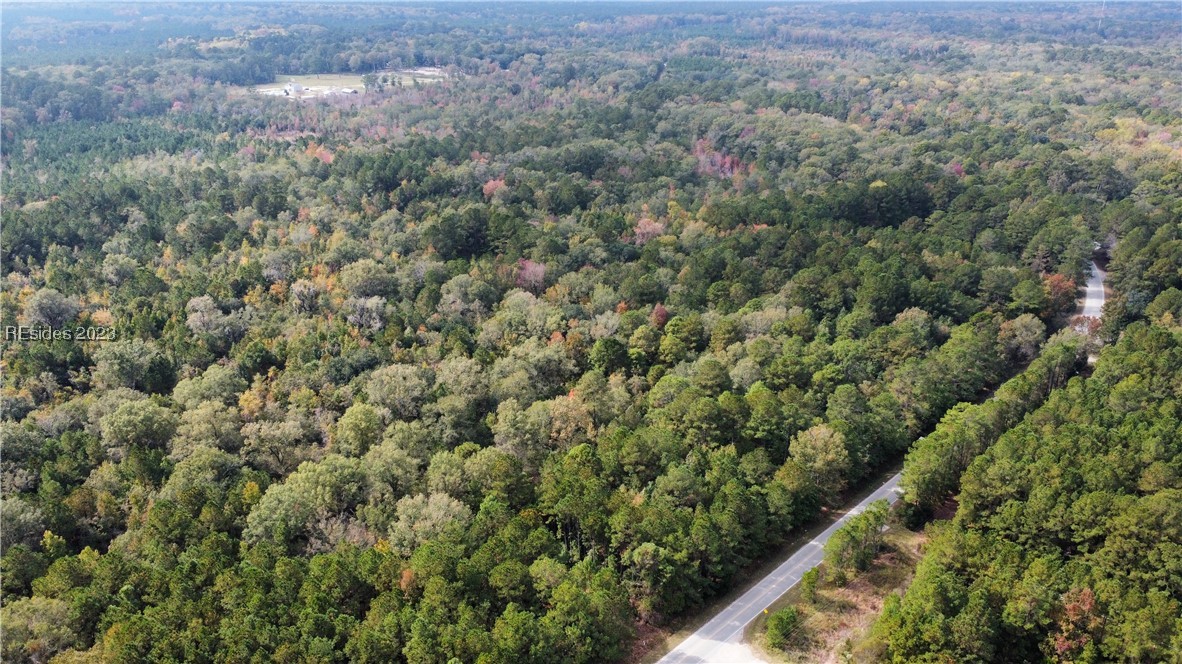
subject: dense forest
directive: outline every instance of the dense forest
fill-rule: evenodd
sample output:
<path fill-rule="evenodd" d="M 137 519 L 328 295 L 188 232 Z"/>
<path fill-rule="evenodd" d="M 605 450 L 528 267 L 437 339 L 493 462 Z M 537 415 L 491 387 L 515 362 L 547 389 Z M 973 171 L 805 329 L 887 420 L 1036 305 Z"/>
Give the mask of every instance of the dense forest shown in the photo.
<path fill-rule="evenodd" d="M 958 494 L 957 517 L 940 524 L 911 591 L 886 608 L 883 657 L 897 661 L 1168 661 L 1182 650 L 1182 461 L 1177 394 L 1182 364 L 1182 148 L 1177 7 L 1170 4 L 718 4 L 4 5 L 0 134 L 2 144 L 0 468 L 0 618 L 5 662 L 556 662 L 610 662 L 639 657 L 637 634 L 665 629 L 732 588 L 746 570 L 906 455 L 907 517 L 921 523 Z M 366 86 L 361 94 L 298 100 L 257 94 L 257 86 L 301 75 L 374 76 L 427 67 L 443 72 L 439 82 Z M 1102 321 L 1070 321 L 1093 255 L 1108 259 L 1112 292 Z M 1105 344 L 1091 377 L 1069 380 Z M 70 332 L 33 338 L 8 329 Z"/>
<path fill-rule="evenodd" d="M 902 599 L 892 595 L 875 630 L 892 662 L 933 661 L 1175 661 L 1182 653 L 1182 496 L 1179 479 L 1182 444 L 1178 387 L 1182 372 L 1182 332 L 1172 320 L 1168 325 L 1133 324 L 1103 355 L 1090 379 L 1076 378 L 974 460 L 963 477 L 955 519 L 939 523 L 913 583 Z"/>

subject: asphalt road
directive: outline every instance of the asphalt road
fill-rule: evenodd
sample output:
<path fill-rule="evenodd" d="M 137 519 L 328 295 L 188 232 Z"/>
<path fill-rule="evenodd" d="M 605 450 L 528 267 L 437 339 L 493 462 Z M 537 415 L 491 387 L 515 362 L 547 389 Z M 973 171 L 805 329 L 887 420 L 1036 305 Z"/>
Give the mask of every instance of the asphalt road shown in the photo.
<path fill-rule="evenodd" d="M 824 545 L 836 530 L 853 516 L 863 511 L 875 500 L 884 499 L 893 504 L 899 497 L 901 491 L 898 487 L 900 475 L 896 474 L 818 536 L 802 546 L 770 574 L 720 612 L 660 660 L 657 664 L 723 664 L 756 662 L 760 661 L 742 641 L 746 626 L 788 590 L 800 581 L 803 575 L 822 561 Z"/>
<path fill-rule="evenodd" d="M 1079 302 L 1076 316 L 1074 320 L 1074 328 L 1078 331 L 1085 333 L 1102 317 L 1102 311 L 1106 297 L 1104 285 L 1106 274 L 1096 263 L 1091 262 L 1091 272 L 1086 283 L 1085 295 L 1083 300 Z M 1098 358 L 1094 353 L 1090 353 L 1087 360 L 1089 364 L 1094 364 Z"/>
<path fill-rule="evenodd" d="M 1104 281 L 1106 274 L 1094 261 L 1091 265 L 1092 271 L 1086 284 L 1086 290 L 1081 315 L 1087 317 L 1100 318 L 1105 301 Z"/>
<path fill-rule="evenodd" d="M 849 518 L 863 511 L 872 501 L 884 499 L 893 504 L 902 493 L 898 486 L 902 474 L 896 474 L 818 536 L 802 546 L 777 568 L 720 612 L 661 659 L 657 664 L 744 664 L 761 661 L 743 641 L 744 632 L 748 624 L 792 587 L 799 582 L 804 574 L 822 561 L 824 544 Z M 1079 316 L 1100 318 L 1105 300 L 1104 283 L 1106 273 L 1093 262 L 1092 273 L 1087 281 L 1085 297 Z"/>

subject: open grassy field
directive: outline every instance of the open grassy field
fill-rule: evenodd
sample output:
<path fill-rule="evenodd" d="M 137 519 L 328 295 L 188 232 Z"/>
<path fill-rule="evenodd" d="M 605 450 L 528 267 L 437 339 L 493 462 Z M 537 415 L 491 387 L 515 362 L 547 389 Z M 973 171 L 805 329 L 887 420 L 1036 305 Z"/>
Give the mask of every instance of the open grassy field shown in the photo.
<path fill-rule="evenodd" d="M 351 87 L 356 88 L 362 87 L 362 76 L 358 74 L 302 74 L 298 75 L 278 75 L 273 85 L 280 88 L 289 81 L 293 81 L 306 87 L 319 86 Z M 260 91 L 263 87 L 271 86 L 259 86 Z"/>
<path fill-rule="evenodd" d="M 365 88 L 361 74 L 324 74 L 278 75 L 273 83 L 255 86 L 255 91 L 260 94 L 276 96 L 283 96 L 284 88 L 289 82 L 298 84 L 303 90 L 301 98 L 310 98 L 342 93 L 348 90 L 353 90 L 363 94 Z M 446 78 L 446 74 L 438 68 L 418 68 L 418 69 L 378 72 L 379 77 L 385 77 L 389 85 L 394 85 L 396 81 L 404 87 L 438 82 Z"/>

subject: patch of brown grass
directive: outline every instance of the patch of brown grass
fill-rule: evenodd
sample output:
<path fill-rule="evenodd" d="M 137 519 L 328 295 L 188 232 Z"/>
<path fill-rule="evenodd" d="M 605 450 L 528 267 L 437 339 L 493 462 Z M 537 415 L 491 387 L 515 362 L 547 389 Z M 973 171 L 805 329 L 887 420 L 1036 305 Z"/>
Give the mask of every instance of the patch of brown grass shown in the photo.
<path fill-rule="evenodd" d="M 789 604 L 795 605 L 800 613 L 801 623 L 784 651 L 775 651 L 763 645 L 762 652 L 770 661 L 802 662 L 832 664 L 849 661 L 874 661 L 873 649 L 862 643 L 881 611 L 886 597 L 893 592 L 902 592 L 911 582 L 924 539 L 923 535 L 895 526 L 886 533 L 884 548 L 875 559 L 870 569 L 858 575 L 843 587 L 826 583 L 818 588 L 816 600 L 811 604 L 803 601 L 796 589 L 784 597 L 770 612 Z"/>
<path fill-rule="evenodd" d="M 632 662 L 639 661 L 656 646 L 666 640 L 670 636 L 668 632 L 648 623 L 638 623 L 636 627 L 636 637 L 632 643 L 629 654 L 625 661 Z"/>

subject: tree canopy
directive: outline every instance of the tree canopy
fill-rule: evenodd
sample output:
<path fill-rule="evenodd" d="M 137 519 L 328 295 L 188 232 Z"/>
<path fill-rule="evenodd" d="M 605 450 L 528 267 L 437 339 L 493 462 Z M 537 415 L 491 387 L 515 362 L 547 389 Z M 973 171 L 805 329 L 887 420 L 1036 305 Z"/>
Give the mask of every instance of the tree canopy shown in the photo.
<path fill-rule="evenodd" d="M 740 575 L 905 454 L 909 515 L 919 521 L 960 493 L 960 512 L 907 595 L 887 616 L 899 629 L 892 657 L 988 659 L 1012 642 L 1022 656 L 1164 660 L 1176 652 L 1178 586 L 1173 572 L 1179 464 L 1171 433 L 1182 281 L 1182 117 L 1169 98 L 1179 69 L 1174 8 L 1156 5 L 1087 6 L 626 4 L 412 6 L 232 4 L 134 7 L 4 4 L 1 132 L 0 315 L 8 327 L 111 331 L 112 337 L 5 339 L 0 354 L 0 596 L 5 660 L 413 662 L 605 662 L 633 657 L 634 635 L 666 626 L 732 589 Z M 1069 320 L 1097 244 L 1113 290 L 1102 320 L 1081 326 Z M 321 76 L 359 91 L 298 99 L 260 93 L 260 87 Z M 872 528 L 837 548 L 840 564 L 858 566 L 873 543 Z M 1087 381 L 1067 382 L 1099 341 L 1113 343 Z"/>

